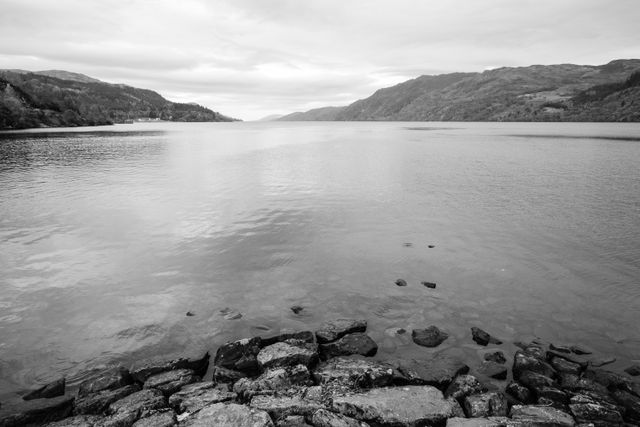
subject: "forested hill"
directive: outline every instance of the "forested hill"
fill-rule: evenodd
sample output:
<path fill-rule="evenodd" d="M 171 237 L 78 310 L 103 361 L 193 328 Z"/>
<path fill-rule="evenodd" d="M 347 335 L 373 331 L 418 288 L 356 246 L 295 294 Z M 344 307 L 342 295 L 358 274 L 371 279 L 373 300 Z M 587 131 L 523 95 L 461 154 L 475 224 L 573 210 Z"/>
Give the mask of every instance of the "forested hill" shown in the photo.
<path fill-rule="evenodd" d="M 196 104 L 175 103 L 167 100 L 154 91 L 136 88 L 127 85 L 106 83 L 81 74 L 55 70 L 44 71 L 35 73 L 21 70 L 0 70 L 0 129 L 19 129 L 39 127 L 86 126 L 120 123 L 140 119 L 157 119 L 171 121 L 196 122 L 215 122 L 236 120 Z"/>
<path fill-rule="evenodd" d="M 347 121 L 353 120 L 410 121 L 640 121 L 640 59 L 616 60 L 604 65 L 590 66 L 568 64 L 495 69 L 479 73 L 455 73 L 431 76 L 425 75 L 376 92 L 371 96 L 344 107 L 329 107 L 284 116 L 278 120 L 324 120 Z"/>

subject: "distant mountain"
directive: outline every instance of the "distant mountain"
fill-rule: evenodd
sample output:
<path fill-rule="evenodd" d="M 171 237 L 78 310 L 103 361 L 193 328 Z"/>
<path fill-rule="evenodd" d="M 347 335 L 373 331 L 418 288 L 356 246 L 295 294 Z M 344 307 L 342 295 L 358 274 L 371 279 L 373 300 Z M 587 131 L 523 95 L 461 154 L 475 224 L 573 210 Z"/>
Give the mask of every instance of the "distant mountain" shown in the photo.
<path fill-rule="evenodd" d="M 391 121 L 640 121 L 640 59 L 616 60 L 602 66 L 590 66 L 566 64 L 545 66 L 541 65 L 513 68 L 505 67 L 478 73 L 455 73 L 432 76 L 426 75 L 377 91 L 371 96 L 344 107 L 328 107 L 284 116 L 280 120 L 292 121 L 306 120 L 363 121 L 372 120 Z"/>
<path fill-rule="evenodd" d="M 281 114 L 273 114 L 261 118 L 256 121 L 274 121 L 279 119 L 284 116 Z"/>
<path fill-rule="evenodd" d="M 0 130 L 40 127 L 86 126 L 122 123 L 139 119 L 143 120 L 154 119 L 173 121 L 235 121 L 233 119 L 196 104 L 175 103 L 167 100 L 154 91 L 136 88 L 121 84 L 109 84 L 78 73 L 56 70 L 33 72 L 21 70 L 0 70 Z"/>

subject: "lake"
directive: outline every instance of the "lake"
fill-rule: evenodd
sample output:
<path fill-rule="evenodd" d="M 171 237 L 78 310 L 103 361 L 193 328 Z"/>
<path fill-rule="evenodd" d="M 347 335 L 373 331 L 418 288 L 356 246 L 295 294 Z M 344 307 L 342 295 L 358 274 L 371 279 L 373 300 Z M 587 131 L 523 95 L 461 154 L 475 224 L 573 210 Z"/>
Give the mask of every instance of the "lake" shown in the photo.
<path fill-rule="evenodd" d="M 470 326 L 479 326 L 506 342 L 501 348 L 512 358 L 515 341 L 538 338 L 558 344 L 578 344 L 618 359 L 611 369 L 622 369 L 640 358 L 640 124 L 552 123 L 144 123 L 103 127 L 0 133 L 0 394 L 20 391 L 65 375 L 73 385 L 94 369 L 157 355 L 171 357 L 184 351 L 214 350 L 224 341 L 257 335 L 268 336 L 287 329 L 313 329 L 326 320 L 342 317 L 365 318 L 369 323 L 369 334 L 380 346 L 377 358 L 425 353 L 453 348 L 480 362 L 480 349 L 471 339 Z M 412 344 L 409 334 L 395 335 L 396 328 L 422 328 L 436 324 L 451 336 L 434 351 Z M 422 286 L 421 281 L 436 282 L 436 290 Z M 400 277 L 409 283 L 405 288 L 393 284 Z M 304 309 L 296 314 L 290 309 L 297 304 Z"/>

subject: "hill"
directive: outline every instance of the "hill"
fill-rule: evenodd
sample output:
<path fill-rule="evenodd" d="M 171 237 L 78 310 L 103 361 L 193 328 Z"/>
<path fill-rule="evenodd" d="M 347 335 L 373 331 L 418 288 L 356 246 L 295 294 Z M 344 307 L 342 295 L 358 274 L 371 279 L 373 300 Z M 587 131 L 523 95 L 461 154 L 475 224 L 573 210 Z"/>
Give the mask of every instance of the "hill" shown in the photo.
<path fill-rule="evenodd" d="M 513 68 L 505 67 L 478 73 L 455 73 L 432 76 L 425 75 L 376 92 L 371 96 L 344 107 L 330 107 L 284 116 L 279 120 L 325 120 L 348 121 L 356 120 L 405 121 L 640 121 L 640 60 L 614 60 L 606 65 L 592 66 L 565 64 L 544 66 L 540 65 Z M 329 114 L 317 114 L 323 110 Z"/>
<path fill-rule="evenodd" d="M 126 122 L 139 119 L 157 119 L 171 121 L 235 121 L 233 119 L 196 104 L 175 103 L 167 100 L 154 91 L 118 84 L 111 84 L 80 74 L 57 70 L 34 72 L 19 70 L 0 70 L 0 129 L 20 129 L 38 127 L 82 126 L 101 125 Z"/>

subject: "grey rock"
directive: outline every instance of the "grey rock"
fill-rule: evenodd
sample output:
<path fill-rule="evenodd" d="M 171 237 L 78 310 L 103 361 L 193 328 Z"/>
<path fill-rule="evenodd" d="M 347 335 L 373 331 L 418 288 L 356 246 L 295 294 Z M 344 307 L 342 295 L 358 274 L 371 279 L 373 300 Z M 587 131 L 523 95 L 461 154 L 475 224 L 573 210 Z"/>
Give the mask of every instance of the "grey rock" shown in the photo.
<path fill-rule="evenodd" d="M 328 343 L 319 345 L 319 351 L 322 358 L 326 359 L 339 356 L 355 355 L 357 354 L 369 357 L 373 356 L 377 353 L 378 345 L 369 336 L 363 333 L 352 333 L 343 336 L 335 341 Z"/>
<path fill-rule="evenodd" d="M 537 391 L 538 401 L 539 404 L 541 399 L 545 399 L 546 402 L 559 404 L 560 405 L 565 405 L 569 403 L 569 397 L 566 392 L 557 388 L 553 387 L 542 387 Z"/>
<path fill-rule="evenodd" d="M 204 376 L 209 366 L 210 355 L 207 351 L 202 357 L 183 357 L 168 361 L 164 361 L 160 359 L 148 359 L 140 362 L 136 362 L 130 371 L 134 379 L 140 383 L 144 383 L 150 376 L 171 370 L 186 369 L 192 370 L 198 376 Z"/>
<path fill-rule="evenodd" d="M 422 281 L 421 284 L 426 287 L 431 289 L 435 289 L 436 287 L 436 283 L 426 281 Z"/>
<path fill-rule="evenodd" d="M 285 342 L 278 342 L 263 348 L 257 355 L 257 361 L 262 369 L 266 369 L 285 366 L 292 366 L 301 364 L 306 366 L 310 366 L 318 362 L 318 353 L 315 347 L 315 344 L 311 344 L 302 342 L 297 343 L 289 341 Z"/>
<path fill-rule="evenodd" d="M 222 383 L 233 384 L 240 379 L 248 376 L 246 374 L 239 371 L 236 371 L 218 366 L 214 366 L 212 369 L 212 373 L 213 381 L 217 383 Z"/>
<path fill-rule="evenodd" d="M 618 404 L 625 408 L 625 418 L 636 423 L 640 423 L 640 397 L 634 395 L 625 391 L 621 390 L 614 390 L 611 394 Z"/>
<path fill-rule="evenodd" d="M 74 401 L 74 397 L 64 396 L 60 396 L 46 399 L 37 399 L 20 402 L 14 405 L 8 404 L 0 409 L 0 426 L 5 427 L 22 426 L 34 423 L 41 424 L 60 420 L 71 414 Z"/>
<path fill-rule="evenodd" d="M 329 411 L 325 409 L 320 409 L 315 411 L 310 418 L 311 424 L 315 427 L 368 427 L 367 423 Z"/>
<path fill-rule="evenodd" d="M 571 353 L 571 349 L 570 347 L 562 346 L 557 346 L 553 344 L 550 344 L 549 347 L 551 350 L 567 354 Z"/>
<path fill-rule="evenodd" d="M 492 361 L 485 361 L 478 369 L 478 373 L 479 373 L 488 377 L 500 380 L 506 380 L 508 372 L 508 370 L 505 366 Z"/>
<path fill-rule="evenodd" d="M 559 357 L 553 357 L 550 362 L 551 365 L 556 371 L 561 372 L 569 373 L 577 375 L 581 373 L 582 369 L 582 365 L 567 360 L 567 359 Z"/>
<path fill-rule="evenodd" d="M 133 384 L 134 380 L 129 371 L 123 367 L 116 367 L 103 371 L 96 376 L 82 382 L 79 387 L 78 394 L 81 396 L 105 390 L 112 390 Z"/>
<path fill-rule="evenodd" d="M 628 367 L 623 371 L 632 376 L 639 376 L 640 374 L 640 365 L 633 365 Z"/>
<path fill-rule="evenodd" d="M 181 427 L 237 427 L 241 426 L 254 427 L 273 427 L 273 423 L 267 412 L 246 406 L 232 403 L 228 404 L 222 403 L 218 403 L 206 407 L 185 419 L 180 424 Z"/>
<path fill-rule="evenodd" d="M 104 417 L 95 415 L 79 415 L 70 417 L 55 422 L 47 423 L 44 427 L 95 427 L 100 426 L 104 419 Z"/>
<path fill-rule="evenodd" d="M 380 387 L 393 384 L 395 379 L 403 376 L 391 365 L 377 361 L 358 358 L 338 357 L 322 363 L 313 370 L 312 374 L 317 383 L 322 384 L 329 384 L 331 383 L 342 386 L 347 389 L 352 388 L 361 388 Z"/>
<path fill-rule="evenodd" d="M 273 419 L 278 419 L 292 415 L 298 415 L 309 416 L 319 409 L 324 407 L 322 404 L 316 401 L 306 399 L 300 396 L 280 396 L 258 395 L 251 399 L 250 406 L 253 408 L 268 412 Z"/>
<path fill-rule="evenodd" d="M 510 415 L 513 420 L 518 421 L 523 421 L 529 423 L 524 425 L 535 426 L 572 427 L 576 425 L 575 421 L 572 416 L 558 409 L 547 406 L 535 405 L 516 405 L 511 408 Z"/>
<path fill-rule="evenodd" d="M 217 351 L 214 360 L 214 365 L 241 372 L 251 375 L 259 373 L 259 367 L 256 356 L 260 352 L 262 341 L 260 337 L 255 337 L 250 339 L 244 339 L 227 343 L 221 346 Z"/>
<path fill-rule="evenodd" d="M 503 352 L 501 351 L 496 351 L 494 352 L 486 353 L 484 356 L 484 360 L 494 362 L 500 364 L 505 364 L 507 360 L 506 359 Z"/>
<path fill-rule="evenodd" d="M 594 368 L 589 368 L 583 373 L 583 378 L 596 382 L 607 388 L 620 389 L 628 391 L 635 394 L 638 394 L 634 386 L 638 384 L 633 382 L 630 378 L 607 370 Z"/>
<path fill-rule="evenodd" d="M 517 351 L 514 356 L 513 371 L 513 375 L 515 379 L 519 379 L 522 372 L 528 371 L 540 374 L 550 378 L 555 378 L 556 372 L 552 366 L 535 356 L 522 351 Z"/>
<path fill-rule="evenodd" d="M 146 389 L 131 394 L 109 405 L 108 413 L 112 415 L 112 420 L 124 420 L 115 424 L 122 424 L 131 425 L 145 414 L 152 410 L 163 408 L 167 406 L 166 400 L 160 391 L 153 389 Z"/>
<path fill-rule="evenodd" d="M 415 343 L 422 346 L 427 347 L 436 347 L 446 340 L 449 336 L 448 334 L 442 331 L 436 326 L 432 325 L 425 329 L 414 329 L 412 332 L 412 338 Z"/>
<path fill-rule="evenodd" d="M 554 380 L 548 377 L 534 372 L 528 371 L 523 371 L 518 380 L 521 384 L 527 387 L 533 391 L 537 391 L 545 387 L 554 387 L 556 384 Z"/>
<path fill-rule="evenodd" d="M 297 415 L 293 415 L 291 416 L 287 416 L 282 419 L 276 421 L 276 427 L 314 427 L 306 422 L 305 417 Z"/>
<path fill-rule="evenodd" d="M 559 383 L 561 387 L 566 390 L 577 392 L 585 390 L 592 391 L 596 392 L 600 394 L 607 394 L 608 392 L 607 387 L 587 377 L 580 377 L 576 375 L 567 373 L 561 373 L 559 376 Z"/>
<path fill-rule="evenodd" d="M 179 391 L 170 396 L 169 401 L 169 405 L 179 413 L 188 412 L 192 413 L 197 411 L 208 405 L 218 403 L 235 400 L 236 393 L 228 391 L 227 387 L 222 387 L 212 382 L 198 382 L 183 386 Z"/>
<path fill-rule="evenodd" d="M 395 282 L 396 285 L 400 287 L 404 287 L 408 285 L 407 284 L 406 280 L 402 279 L 397 279 Z"/>
<path fill-rule="evenodd" d="M 78 415 L 87 414 L 100 414 L 105 412 L 108 408 L 110 404 L 127 396 L 140 390 L 139 385 L 128 385 L 123 387 L 111 390 L 112 389 L 103 390 L 95 393 L 91 393 L 76 399 L 75 402 L 74 414 Z"/>
<path fill-rule="evenodd" d="M 494 416 L 506 416 L 508 412 L 508 404 L 504 394 L 497 392 L 491 392 L 482 394 L 466 396 L 464 400 L 464 409 L 467 416 L 472 418 Z"/>
<path fill-rule="evenodd" d="M 481 394 L 485 389 L 477 379 L 477 378 L 471 375 L 460 375 L 455 378 L 447 388 L 445 392 L 445 397 L 452 397 L 460 401 L 461 401 L 467 396 L 474 394 Z"/>
<path fill-rule="evenodd" d="M 332 401 L 332 410 L 347 416 L 376 425 L 418 426 L 443 424 L 447 418 L 454 416 L 456 412 L 455 401 L 445 399 L 439 390 L 430 386 L 403 386 L 405 387 L 376 388 L 363 392 L 334 397 Z"/>
<path fill-rule="evenodd" d="M 582 347 L 577 345 L 574 345 L 570 347 L 570 349 L 574 354 L 583 355 L 588 355 L 592 354 L 592 352 Z"/>
<path fill-rule="evenodd" d="M 147 414 L 134 423 L 132 427 L 173 427 L 178 425 L 176 415 L 174 411 L 170 409 L 160 409 L 162 410 L 151 411 Z"/>
<path fill-rule="evenodd" d="M 178 369 L 175 370 L 164 372 L 150 376 L 145 382 L 143 386 L 146 389 L 153 388 L 161 391 L 165 396 L 169 396 L 177 391 L 185 385 L 200 381 L 200 378 L 191 369 Z"/>
<path fill-rule="evenodd" d="M 393 366 L 405 377 L 408 384 L 419 385 L 430 385 L 445 389 L 457 375 L 466 374 L 469 372 L 469 367 L 456 357 L 450 356 L 446 354 L 440 354 L 428 359 L 421 360 L 417 359 L 402 359 L 390 360 L 389 363 Z"/>
<path fill-rule="evenodd" d="M 49 398 L 56 397 L 64 395 L 65 391 L 65 378 L 62 378 L 55 381 L 45 385 L 24 395 L 22 398 L 24 400 L 30 400 L 42 398 Z"/>
<path fill-rule="evenodd" d="M 448 419 L 447 422 L 446 427 L 505 427 L 507 426 L 512 427 L 516 426 L 520 427 L 520 423 L 514 422 L 510 419 L 506 417 L 495 417 L 473 418 L 454 417 Z"/>
<path fill-rule="evenodd" d="M 508 384 L 506 388 L 506 392 L 520 402 L 525 404 L 533 402 L 533 396 L 530 390 L 526 387 L 516 382 L 512 382 Z"/>
<path fill-rule="evenodd" d="M 235 383 L 233 389 L 236 394 L 244 399 L 249 399 L 254 396 L 260 394 L 272 394 L 278 391 L 283 391 L 291 388 L 295 386 L 308 386 L 313 384 L 309 371 L 304 365 L 298 365 L 291 367 L 282 367 L 269 370 L 265 372 L 256 378 L 244 378 Z"/>
<path fill-rule="evenodd" d="M 347 334 L 359 332 L 366 332 L 367 324 L 366 320 L 346 319 L 338 319 L 336 320 L 326 322 L 315 332 L 318 343 L 322 344 L 332 342 Z"/>
<path fill-rule="evenodd" d="M 303 341 L 309 343 L 315 343 L 315 336 L 313 332 L 309 331 L 293 331 L 287 332 L 285 331 L 276 336 L 268 337 L 261 337 L 261 346 L 264 347 L 280 342 L 286 341 L 292 339 Z"/>
<path fill-rule="evenodd" d="M 601 367 L 610 364 L 614 363 L 617 359 L 613 356 L 609 356 L 607 357 L 592 358 L 588 360 L 589 366 L 596 367 Z"/>
<path fill-rule="evenodd" d="M 622 425 L 623 419 L 619 411 L 616 406 L 601 402 L 597 402 L 590 398 L 583 395 L 572 397 L 569 407 L 576 420 L 580 423 L 592 423 L 598 426 L 617 426 Z"/>
<path fill-rule="evenodd" d="M 472 335 L 472 339 L 477 343 L 484 346 L 488 345 L 490 343 L 498 345 L 502 344 L 502 342 L 485 331 L 477 327 L 471 327 Z"/>

